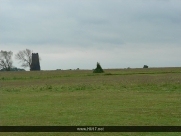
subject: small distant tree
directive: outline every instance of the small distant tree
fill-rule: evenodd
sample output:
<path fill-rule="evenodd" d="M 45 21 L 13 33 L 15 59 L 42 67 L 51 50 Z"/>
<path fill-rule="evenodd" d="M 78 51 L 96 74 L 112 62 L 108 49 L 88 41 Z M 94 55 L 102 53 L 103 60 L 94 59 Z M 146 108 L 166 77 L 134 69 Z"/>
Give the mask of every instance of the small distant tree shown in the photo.
<path fill-rule="evenodd" d="M 5 51 L 1 50 L 0 55 L 0 69 L 3 69 L 7 71 L 10 71 L 13 66 L 12 65 L 13 62 L 12 59 L 13 52 L 9 51 Z"/>
<path fill-rule="evenodd" d="M 96 69 L 93 70 L 93 73 L 103 73 L 104 72 L 100 64 L 100 63 L 97 62 L 97 66 Z"/>
<path fill-rule="evenodd" d="M 143 68 L 148 68 L 148 66 L 146 65 L 144 65 Z"/>
<path fill-rule="evenodd" d="M 21 64 L 22 62 L 21 66 L 25 68 L 28 67 L 31 69 L 32 57 L 32 51 L 30 49 L 26 49 L 21 51 L 20 51 L 15 55 L 15 59 L 19 60 L 20 62 Z"/>

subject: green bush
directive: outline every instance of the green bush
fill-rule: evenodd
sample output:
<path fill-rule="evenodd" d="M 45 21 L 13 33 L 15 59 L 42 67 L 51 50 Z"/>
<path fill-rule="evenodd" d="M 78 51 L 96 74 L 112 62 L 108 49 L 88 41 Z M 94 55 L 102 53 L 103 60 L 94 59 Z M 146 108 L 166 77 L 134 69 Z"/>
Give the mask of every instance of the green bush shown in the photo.
<path fill-rule="evenodd" d="M 144 65 L 143 68 L 148 68 L 148 66 L 146 65 Z"/>
<path fill-rule="evenodd" d="M 93 73 L 103 73 L 104 72 L 100 64 L 100 63 L 97 62 L 97 66 L 96 69 L 93 70 Z"/>

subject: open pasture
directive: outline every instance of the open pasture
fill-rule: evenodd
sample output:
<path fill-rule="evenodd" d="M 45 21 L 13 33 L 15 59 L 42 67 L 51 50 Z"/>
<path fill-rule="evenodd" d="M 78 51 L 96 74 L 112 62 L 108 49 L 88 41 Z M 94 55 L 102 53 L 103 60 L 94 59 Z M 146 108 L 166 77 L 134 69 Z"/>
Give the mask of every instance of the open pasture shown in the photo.
<path fill-rule="evenodd" d="M 0 72 L 0 126 L 19 126 L 60 126 L 138 126 L 142 125 L 147 126 L 181 126 L 181 68 L 150 68 L 146 69 L 107 69 L 103 74 L 93 74 L 91 70 L 72 70 L 50 71 L 44 71 L 10 72 Z M 2 134 L 17 135 L 35 135 L 35 133 L 2 133 Z M 86 135 L 109 135 L 109 133 L 86 133 Z M 145 133 L 121 133 L 123 135 L 145 135 Z M 38 135 L 61 135 L 58 133 L 36 133 Z M 60 133 L 65 135 L 85 135 L 85 133 Z M 166 133 L 147 133 L 147 135 L 166 135 Z M 177 133 L 169 133 L 169 135 L 177 135 Z M 121 135 L 118 133 L 111 133 L 115 135 Z"/>

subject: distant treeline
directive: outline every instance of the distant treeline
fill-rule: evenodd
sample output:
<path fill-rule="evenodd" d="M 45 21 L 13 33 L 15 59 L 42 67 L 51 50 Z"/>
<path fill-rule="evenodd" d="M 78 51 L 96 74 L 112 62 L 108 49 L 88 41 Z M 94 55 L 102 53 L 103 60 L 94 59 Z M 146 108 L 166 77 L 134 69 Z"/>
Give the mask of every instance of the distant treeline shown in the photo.
<path fill-rule="evenodd" d="M 10 68 L 10 71 L 25 71 L 25 69 L 22 69 L 14 67 L 15 68 Z M 8 71 L 4 68 L 0 70 L 1 71 Z"/>

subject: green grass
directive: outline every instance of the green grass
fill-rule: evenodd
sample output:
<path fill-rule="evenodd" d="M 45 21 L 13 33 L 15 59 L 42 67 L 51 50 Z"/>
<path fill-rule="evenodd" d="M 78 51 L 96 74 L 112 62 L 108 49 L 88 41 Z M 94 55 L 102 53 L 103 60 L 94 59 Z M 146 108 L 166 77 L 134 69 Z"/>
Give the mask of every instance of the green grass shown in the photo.
<path fill-rule="evenodd" d="M 66 126 L 111 126 L 136 126 L 140 125 L 149 126 L 181 126 L 181 68 L 160 68 L 155 69 L 135 69 L 105 70 L 105 73 L 101 74 L 93 74 L 91 70 L 83 71 L 79 70 L 75 71 L 58 71 L 12 72 L 0 72 L 0 125 L 25 126 L 31 126 L 40 125 L 47 126 L 51 125 Z M 31 133 L 0 133 L 6 135 L 61 135 L 110 135 L 109 133 Z M 148 135 L 167 135 L 168 133 L 110 133 L 111 135 Z M 180 133 L 170 133 L 168 134 L 174 136 L 178 135 Z"/>

